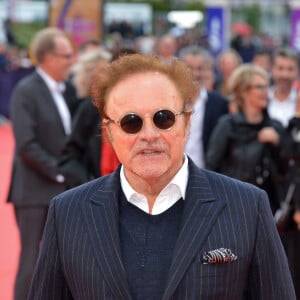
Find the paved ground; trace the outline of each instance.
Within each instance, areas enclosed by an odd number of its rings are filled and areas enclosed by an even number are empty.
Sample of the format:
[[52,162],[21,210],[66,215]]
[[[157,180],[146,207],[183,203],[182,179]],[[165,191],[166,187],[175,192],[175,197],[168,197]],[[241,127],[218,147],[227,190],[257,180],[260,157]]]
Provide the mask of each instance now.
[[5,202],[6,200],[10,178],[14,143],[10,123],[6,122],[0,122],[0,300],[13,300],[13,287],[17,266],[19,253],[20,249],[18,232],[15,221],[12,205]]

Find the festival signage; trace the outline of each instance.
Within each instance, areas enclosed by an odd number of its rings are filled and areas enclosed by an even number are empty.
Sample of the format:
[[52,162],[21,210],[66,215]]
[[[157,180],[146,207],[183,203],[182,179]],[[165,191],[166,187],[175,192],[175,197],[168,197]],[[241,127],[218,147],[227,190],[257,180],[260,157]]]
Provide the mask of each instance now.
[[291,11],[290,19],[291,21],[291,32],[290,43],[291,47],[295,48],[296,50],[300,51],[300,8],[293,8]]
[[224,50],[228,47],[228,42],[227,35],[228,33],[226,29],[228,24],[228,11],[226,7],[207,7],[206,12],[206,34],[211,53],[213,56],[217,56]]
[[78,45],[85,41],[92,39],[100,39],[102,35],[102,15],[103,5],[102,0],[50,0],[49,17],[49,26],[54,26],[59,28],[67,32],[71,37],[75,45]]

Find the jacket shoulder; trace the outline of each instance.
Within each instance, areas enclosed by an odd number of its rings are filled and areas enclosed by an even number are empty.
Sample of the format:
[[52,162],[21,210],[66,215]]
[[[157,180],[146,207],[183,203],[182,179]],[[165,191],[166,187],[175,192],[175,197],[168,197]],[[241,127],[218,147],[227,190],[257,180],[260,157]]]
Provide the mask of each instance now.
[[214,99],[212,100],[217,101],[219,102],[228,104],[228,102],[229,100],[225,97],[219,93],[215,91],[209,91],[207,94],[209,99]]
[[23,88],[30,89],[37,81],[41,79],[39,75],[35,72],[37,71],[33,71],[33,72],[29,74],[23,78],[17,83],[16,88]]
[[72,201],[74,203],[79,203],[91,197],[95,193],[99,193],[113,190],[114,192],[120,185],[119,174],[116,170],[114,173],[104,176],[95,179],[70,189],[54,197],[51,202],[59,203],[63,204],[63,203]]
[[218,181],[222,182],[226,185],[237,185],[242,188],[249,189],[251,189],[262,190],[260,189],[254,185],[251,184],[240,180],[235,178],[230,177],[226,175],[210,170],[206,169],[201,169],[201,170],[210,182],[211,181]]
[[225,115],[221,115],[218,119],[217,122],[218,126],[220,126],[226,130],[226,131],[234,125],[234,121],[235,122],[232,114],[223,114]]
[[265,191],[254,185],[225,175],[214,171],[203,169],[205,170],[201,170],[206,177],[212,190],[217,196],[222,198],[226,197],[226,201],[233,204],[237,204],[239,202],[250,202],[250,206],[251,205],[259,201],[264,198],[267,199],[267,195]]

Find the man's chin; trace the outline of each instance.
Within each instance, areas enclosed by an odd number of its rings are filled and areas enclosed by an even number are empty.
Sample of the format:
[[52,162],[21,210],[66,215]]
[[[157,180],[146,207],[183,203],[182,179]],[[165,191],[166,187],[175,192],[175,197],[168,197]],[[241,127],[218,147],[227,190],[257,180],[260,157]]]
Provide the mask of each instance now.
[[144,164],[146,165],[141,165],[137,167],[133,172],[141,178],[145,180],[158,179],[166,173],[167,169],[168,168],[160,164],[148,164],[150,165]]

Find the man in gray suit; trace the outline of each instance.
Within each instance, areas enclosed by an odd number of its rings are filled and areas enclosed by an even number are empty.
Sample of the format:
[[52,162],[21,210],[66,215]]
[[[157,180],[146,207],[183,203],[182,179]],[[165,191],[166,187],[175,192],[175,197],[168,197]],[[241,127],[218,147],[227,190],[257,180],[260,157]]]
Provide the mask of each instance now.
[[53,196],[65,190],[65,178],[58,170],[58,161],[71,128],[71,101],[67,102],[63,94],[65,87],[64,82],[67,78],[69,69],[73,61],[73,50],[70,42],[64,33],[54,28],[47,28],[37,33],[32,43],[32,50],[37,66],[36,70],[19,83],[13,93],[11,100],[11,117],[15,141],[15,150],[11,185],[8,200],[14,204],[16,219],[20,234],[21,246],[21,251],[18,271],[15,283],[14,294],[14,299],[26,299],[38,253],[40,243],[50,201]]
[[189,133],[191,112],[188,108],[199,90],[194,86],[191,73],[182,61],[174,59],[165,64],[155,57],[136,54],[122,57],[109,65],[108,73],[95,79],[93,88],[94,101],[103,118],[103,132],[116,152],[122,165],[113,174],[99,178],[54,197],[51,203],[40,252],[28,299],[96,299],[158,299],[193,299],[237,300],[242,299],[294,300],[295,296],[286,258],[273,219],[265,192],[253,186],[210,171],[199,169],[184,153],[184,146]]

